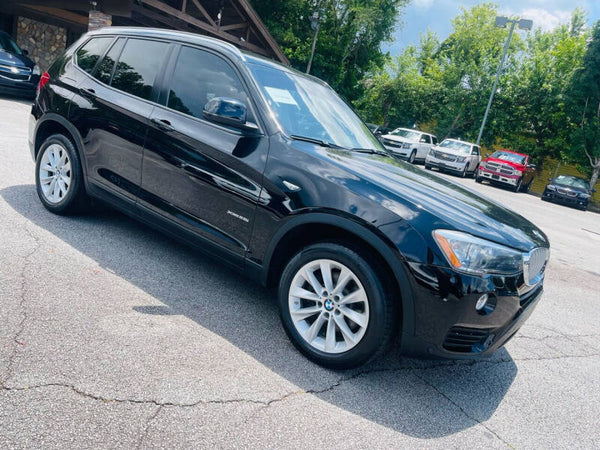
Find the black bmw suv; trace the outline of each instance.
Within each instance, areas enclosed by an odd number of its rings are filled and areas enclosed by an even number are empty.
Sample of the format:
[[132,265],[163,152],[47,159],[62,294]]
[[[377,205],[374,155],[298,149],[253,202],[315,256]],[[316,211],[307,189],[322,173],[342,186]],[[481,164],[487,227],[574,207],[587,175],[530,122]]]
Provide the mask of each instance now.
[[60,215],[78,211],[93,196],[187,243],[268,286],[276,287],[283,326],[295,346],[311,360],[333,369],[358,366],[385,352],[399,332],[404,353],[450,357],[472,357],[490,354],[514,335],[540,298],[550,244],[543,232],[519,215],[471,191],[391,157],[355,113],[323,81],[242,51],[222,41],[186,33],[155,29],[107,28],[84,35],[43,74],[31,117],[29,137],[39,198],[47,209]]

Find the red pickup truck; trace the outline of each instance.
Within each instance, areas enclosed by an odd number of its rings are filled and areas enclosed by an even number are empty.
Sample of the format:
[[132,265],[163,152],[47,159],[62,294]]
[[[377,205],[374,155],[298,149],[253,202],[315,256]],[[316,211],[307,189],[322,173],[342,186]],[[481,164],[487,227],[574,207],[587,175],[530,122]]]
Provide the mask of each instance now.
[[484,179],[494,183],[508,185],[516,192],[528,192],[535,174],[535,165],[529,163],[529,156],[527,155],[503,149],[495,152],[481,161],[476,174],[476,182],[481,183]]

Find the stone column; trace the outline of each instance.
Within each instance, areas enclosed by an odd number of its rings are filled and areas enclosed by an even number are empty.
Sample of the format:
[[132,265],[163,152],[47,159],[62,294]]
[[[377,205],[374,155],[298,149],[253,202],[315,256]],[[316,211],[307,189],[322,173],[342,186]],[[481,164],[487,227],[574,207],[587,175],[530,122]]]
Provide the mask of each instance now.
[[89,16],[88,31],[92,31],[101,28],[106,27],[110,27],[112,24],[112,16],[105,14],[101,11],[91,10],[89,12]]

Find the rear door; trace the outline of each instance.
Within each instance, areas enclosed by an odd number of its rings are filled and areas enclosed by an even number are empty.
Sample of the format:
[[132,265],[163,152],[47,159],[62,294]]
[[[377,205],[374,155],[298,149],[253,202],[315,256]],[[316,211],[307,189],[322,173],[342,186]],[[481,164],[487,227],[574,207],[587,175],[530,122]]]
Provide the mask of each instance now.
[[418,159],[425,159],[432,145],[430,136],[426,134],[422,134],[420,141],[421,141],[419,145],[419,150],[417,156]]
[[[90,71],[93,77],[88,77],[80,84],[71,109],[70,118],[80,132],[84,142],[84,153],[88,179],[92,183],[124,199],[134,202],[141,182],[142,153],[151,113],[158,95],[155,85],[155,80],[166,58],[170,44],[161,41],[121,37],[112,42],[105,54]],[[77,57],[79,66],[89,66],[86,54]]]
[[207,49],[183,45],[174,51],[170,59],[159,106],[153,111],[144,153],[142,188],[139,199],[139,205],[162,215],[213,244],[206,250],[219,256],[226,255],[244,256],[250,239],[255,210],[261,191],[262,177],[267,157],[268,139],[260,133],[249,135],[237,129],[207,121],[202,114],[204,106],[213,97],[235,98],[248,106],[248,120],[255,122],[253,107],[240,73],[227,59]]

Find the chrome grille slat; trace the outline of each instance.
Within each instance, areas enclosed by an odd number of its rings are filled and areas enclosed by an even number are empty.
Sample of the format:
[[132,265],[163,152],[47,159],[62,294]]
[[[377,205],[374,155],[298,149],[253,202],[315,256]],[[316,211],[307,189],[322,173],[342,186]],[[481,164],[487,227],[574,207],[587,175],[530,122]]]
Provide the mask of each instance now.
[[524,280],[527,285],[531,286],[540,281],[546,266],[548,259],[548,248],[537,247],[528,253],[523,255],[523,270]]

